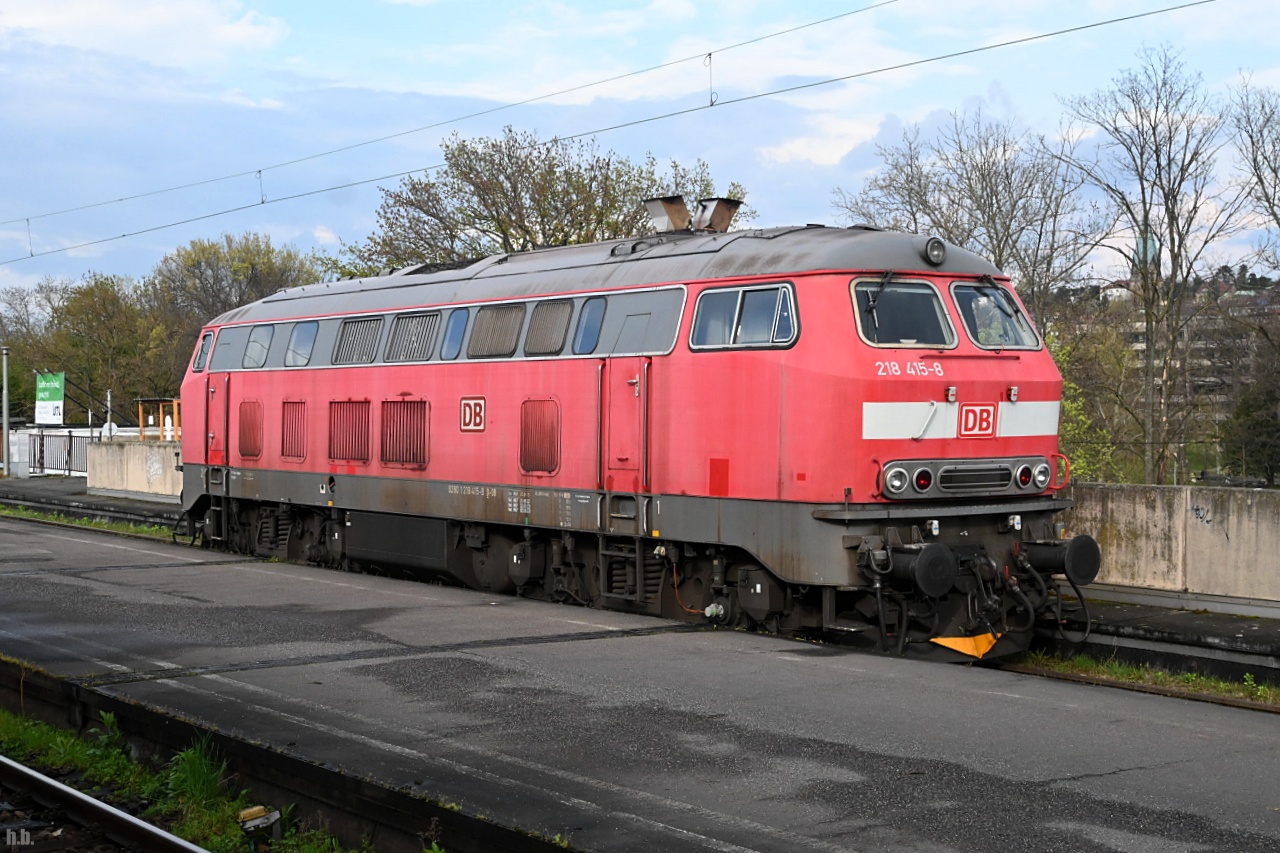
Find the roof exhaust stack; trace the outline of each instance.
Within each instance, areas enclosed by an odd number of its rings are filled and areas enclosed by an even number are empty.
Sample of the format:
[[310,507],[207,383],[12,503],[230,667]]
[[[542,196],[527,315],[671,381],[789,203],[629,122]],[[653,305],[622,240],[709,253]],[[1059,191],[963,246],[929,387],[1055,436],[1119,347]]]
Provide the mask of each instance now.
[[728,231],[733,219],[741,205],[743,201],[727,198],[711,198],[700,200],[697,213],[693,225],[694,230],[706,230],[720,233],[724,233]]
[[692,218],[682,196],[678,195],[643,200],[657,234],[662,233],[687,230],[691,226]]

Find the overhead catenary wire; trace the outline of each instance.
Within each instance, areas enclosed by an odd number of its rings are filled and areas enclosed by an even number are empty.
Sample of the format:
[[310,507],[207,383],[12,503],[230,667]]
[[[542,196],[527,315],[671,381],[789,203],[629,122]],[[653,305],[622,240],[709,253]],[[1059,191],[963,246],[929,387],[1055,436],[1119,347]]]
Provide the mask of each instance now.
[[900,0],[882,0],[876,3],[814,21],[770,33],[723,47],[655,65],[454,117],[418,127],[373,138],[256,168],[168,187],[7,220],[0,221],[0,225],[8,225],[26,220],[29,226],[31,220],[54,217],[199,187],[253,175],[257,176],[261,188],[263,172],[283,168],[469,120],[600,86],[696,60],[708,62],[713,54],[726,52],[897,3]]
[[[692,114],[712,109],[720,109],[749,102],[892,72],[1104,27],[1214,3],[1219,0],[1192,0],[1180,4],[1033,35],[858,72],[722,100],[714,99],[708,103],[556,137],[559,141],[570,141]],[[258,201],[106,237],[51,249],[1,261],[1,266],[103,244],[260,207],[427,172],[443,168],[445,163],[426,166],[267,199],[263,197]],[[211,179],[182,187],[196,186],[222,179]],[[259,170],[251,170],[232,177],[254,174]],[[138,198],[166,191],[130,197]],[[694,58],[703,59],[707,54],[700,54]]]

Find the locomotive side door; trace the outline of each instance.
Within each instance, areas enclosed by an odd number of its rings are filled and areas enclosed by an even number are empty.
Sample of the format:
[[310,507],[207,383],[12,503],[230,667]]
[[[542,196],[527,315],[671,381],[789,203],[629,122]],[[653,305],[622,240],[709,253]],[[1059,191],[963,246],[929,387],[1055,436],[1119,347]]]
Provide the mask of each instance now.
[[606,492],[621,491],[633,493],[641,491],[642,446],[643,432],[642,416],[645,396],[645,359],[637,357],[625,358],[610,358],[606,363],[606,417],[603,467]]
[[[648,490],[648,402],[652,365],[652,358],[611,353],[605,361],[603,382],[604,402],[602,409],[600,466],[606,503],[603,530],[608,533],[638,535],[645,532],[645,494]],[[627,317],[612,348],[612,353],[634,352],[640,348],[650,320],[650,314],[634,314]]]
[[229,425],[229,386],[230,372],[206,374],[206,462],[210,467],[228,465],[227,436]]

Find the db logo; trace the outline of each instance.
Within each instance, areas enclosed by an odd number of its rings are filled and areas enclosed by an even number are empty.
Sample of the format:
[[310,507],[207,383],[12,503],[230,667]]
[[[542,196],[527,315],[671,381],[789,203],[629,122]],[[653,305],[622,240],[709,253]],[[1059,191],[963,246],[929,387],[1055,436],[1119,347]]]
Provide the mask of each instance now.
[[483,432],[485,428],[485,397],[462,397],[460,403],[460,430],[466,432]]
[[964,438],[995,438],[996,432],[997,406],[991,403],[979,404],[960,404],[959,412],[958,436]]

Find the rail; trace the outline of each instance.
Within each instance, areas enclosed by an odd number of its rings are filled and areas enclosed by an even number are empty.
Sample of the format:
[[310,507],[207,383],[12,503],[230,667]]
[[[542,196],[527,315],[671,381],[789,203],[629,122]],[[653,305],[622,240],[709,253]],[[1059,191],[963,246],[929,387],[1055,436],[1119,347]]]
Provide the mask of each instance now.
[[92,824],[114,839],[139,849],[161,853],[207,853],[204,849],[160,829],[8,759],[0,755],[0,779],[5,785],[23,791],[40,800],[55,805],[77,820]]

